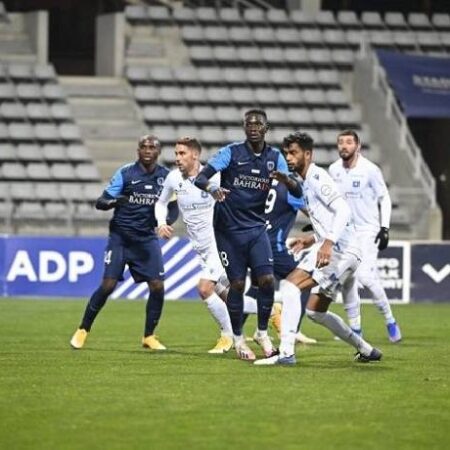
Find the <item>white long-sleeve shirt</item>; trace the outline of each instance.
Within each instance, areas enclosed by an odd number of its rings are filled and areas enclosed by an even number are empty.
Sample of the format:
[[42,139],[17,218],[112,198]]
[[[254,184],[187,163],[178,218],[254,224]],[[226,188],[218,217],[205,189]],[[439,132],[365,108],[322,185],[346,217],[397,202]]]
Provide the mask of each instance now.
[[[167,210],[167,206],[175,193],[178,205],[183,221],[186,225],[187,233],[191,241],[193,247],[198,253],[202,253],[209,249],[211,245],[215,245],[215,241],[213,227],[214,200],[210,194],[197,188],[193,182],[195,177],[184,178],[179,169],[175,169],[167,175],[163,185],[163,189],[155,206],[155,215],[159,226],[166,223]],[[211,177],[211,182],[220,186],[220,172]]]
[[389,193],[380,169],[376,165],[360,154],[359,154],[354,167],[348,169],[344,167],[341,158],[329,166],[329,172],[339,189],[351,208],[356,230],[378,232],[381,226],[389,229],[392,205]]
[[354,224],[352,220],[350,207],[346,203],[330,175],[322,168],[312,163],[308,169],[302,184],[303,194],[310,219],[317,241],[321,241],[329,239],[336,244],[342,251],[352,248],[357,253],[359,247],[356,241]]

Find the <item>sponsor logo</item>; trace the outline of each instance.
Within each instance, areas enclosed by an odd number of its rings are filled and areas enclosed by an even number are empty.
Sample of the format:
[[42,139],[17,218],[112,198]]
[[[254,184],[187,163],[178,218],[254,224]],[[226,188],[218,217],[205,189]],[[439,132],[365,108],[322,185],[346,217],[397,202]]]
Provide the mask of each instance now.
[[134,185],[141,182],[141,180],[133,180],[132,179],[131,184]]
[[237,162],[238,166],[246,165],[250,163],[250,161],[239,161]]
[[321,188],[321,192],[324,196],[328,196],[330,195],[332,191],[332,187],[329,185],[323,185]]
[[352,184],[353,187],[356,188],[360,187],[360,182],[359,180],[357,181],[353,181]]
[[267,168],[269,171],[273,171],[275,167],[275,163],[272,161],[268,161],[267,164]]
[[158,177],[157,180],[158,185],[162,186],[164,182],[164,178],[162,177]]
[[422,271],[430,277],[434,282],[439,284],[440,283],[449,275],[450,275],[450,264],[447,264],[440,269],[441,270],[437,270],[430,264],[428,263],[422,266]]

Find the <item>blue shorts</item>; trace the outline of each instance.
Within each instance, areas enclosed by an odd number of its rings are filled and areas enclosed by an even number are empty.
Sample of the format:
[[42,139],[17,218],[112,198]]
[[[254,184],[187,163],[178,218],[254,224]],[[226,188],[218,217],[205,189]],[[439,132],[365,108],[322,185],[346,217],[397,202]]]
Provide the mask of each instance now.
[[123,280],[123,273],[127,263],[131,274],[136,283],[153,280],[164,280],[164,266],[159,242],[156,236],[144,241],[132,241],[124,238],[116,233],[110,233],[108,243],[105,252],[105,257],[104,261],[105,265],[104,274],[104,278],[110,278],[118,280]]
[[229,281],[240,280],[245,280],[248,267],[256,277],[269,274],[273,274],[273,257],[269,239],[264,226],[240,232],[225,232],[216,229],[215,234],[217,246],[223,267],[225,268]]
[[274,273],[277,279],[280,280],[284,279],[298,266],[298,262],[295,260],[293,255],[286,249],[279,251],[275,251],[272,248],[273,252],[274,268]]

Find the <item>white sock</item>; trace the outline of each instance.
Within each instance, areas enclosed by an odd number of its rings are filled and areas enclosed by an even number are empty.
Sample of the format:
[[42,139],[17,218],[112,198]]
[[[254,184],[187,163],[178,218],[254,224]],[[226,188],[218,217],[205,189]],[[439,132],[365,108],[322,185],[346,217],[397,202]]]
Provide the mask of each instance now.
[[373,348],[372,346],[365,341],[358,335],[354,333],[341,317],[329,311],[325,312],[319,312],[306,309],[306,313],[311,319],[327,328],[335,335],[355,348],[363,354],[367,356],[369,355]]
[[374,305],[376,306],[379,311],[384,317],[386,325],[395,322],[395,319],[392,312],[386,293],[381,285],[381,281],[374,280],[370,280],[367,284],[364,284],[369,290],[372,296]]
[[214,292],[213,294],[204,300],[207,307],[212,316],[221,328],[221,334],[223,335],[232,336],[232,328],[230,319],[228,311],[225,302],[218,297]]
[[268,334],[267,330],[261,330],[257,329],[256,332],[259,338],[260,337],[264,337],[268,336]]
[[257,300],[247,295],[244,295],[243,304],[243,310],[244,314],[257,314]]
[[361,330],[361,326],[360,299],[356,282],[354,279],[345,284],[342,291],[344,304],[344,309],[345,309],[350,327],[354,330]]
[[295,354],[295,343],[298,323],[300,319],[301,311],[300,290],[292,283],[286,280],[282,280],[280,283],[280,290],[283,300],[283,306],[281,314],[281,331],[280,352],[282,356],[290,356]]

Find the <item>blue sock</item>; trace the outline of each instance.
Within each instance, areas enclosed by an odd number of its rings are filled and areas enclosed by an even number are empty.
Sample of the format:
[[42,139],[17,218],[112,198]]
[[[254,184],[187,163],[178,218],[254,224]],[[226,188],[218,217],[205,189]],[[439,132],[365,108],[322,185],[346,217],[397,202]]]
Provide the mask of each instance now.
[[274,298],[274,285],[275,284],[271,283],[267,286],[259,287],[257,298],[258,310],[257,316],[258,322],[258,330],[267,330],[268,326],[268,323],[272,309]]
[[243,293],[234,289],[231,286],[227,298],[227,308],[229,313],[233,331],[234,335],[242,335],[243,317]]
[[159,290],[155,290],[151,291],[148,298],[146,306],[146,317],[144,337],[154,334],[154,331],[158,323],[161,316],[163,307],[164,299],[164,289]]
[[81,323],[80,328],[81,328],[89,332],[96,317],[104,305],[110,293],[106,291],[100,286],[92,295],[85,309],[84,315]]

